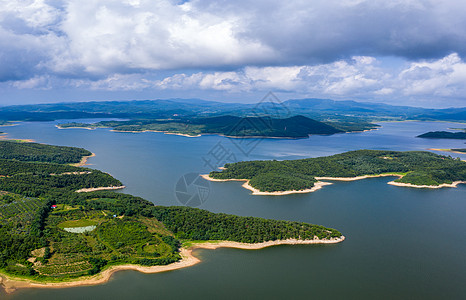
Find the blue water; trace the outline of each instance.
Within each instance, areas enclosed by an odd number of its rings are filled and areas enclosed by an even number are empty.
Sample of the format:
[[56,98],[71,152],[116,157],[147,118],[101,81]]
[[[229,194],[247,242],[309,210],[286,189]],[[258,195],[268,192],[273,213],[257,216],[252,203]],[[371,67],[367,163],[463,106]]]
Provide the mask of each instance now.
[[[336,245],[282,246],[253,251],[231,249],[199,250],[195,252],[204,262],[190,268],[159,274],[142,274],[132,271],[118,272],[107,285],[62,289],[26,289],[8,296],[0,292],[0,298],[17,299],[126,299],[130,298],[147,299],[211,298],[334,299],[462,299],[466,294],[464,282],[466,278],[466,217],[466,186],[438,190],[405,188],[386,185],[392,178],[375,178],[352,182],[338,182],[313,193],[282,196],[253,196],[237,182],[210,183],[210,195],[200,207],[215,212],[310,222],[339,229],[347,238],[344,242]],[[359,149],[421,150],[429,148],[466,148],[462,140],[434,140],[415,138],[419,134],[434,130],[445,130],[451,127],[466,127],[462,124],[427,122],[381,123],[381,129],[368,132],[325,136],[313,136],[308,139],[294,140],[265,139],[261,140],[233,140],[218,136],[207,136],[192,138],[156,133],[118,133],[103,129],[92,130],[78,129],[60,130],[53,126],[56,122],[21,123],[17,126],[1,128],[12,138],[31,138],[42,143],[83,147],[95,153],[96,157],[89,159],[90,167],[108,172],[128,186],[122,192],[139,195],[159,205],[179,205],[175,195],[175,183],[186,173],[208,173],[211,169],[204,161],[210,159],[213,166],[226,161],[214,162],[212,150],[222,149],[232,160],[273,159],[292,159],[328,155]],[[466,155],[443,153],[465,159]]]

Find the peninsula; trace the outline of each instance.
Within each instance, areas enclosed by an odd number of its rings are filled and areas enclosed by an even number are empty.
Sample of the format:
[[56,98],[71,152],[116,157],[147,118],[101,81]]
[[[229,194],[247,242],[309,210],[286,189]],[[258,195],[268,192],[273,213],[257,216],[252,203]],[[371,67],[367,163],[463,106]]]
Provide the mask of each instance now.
[[437,131],[432,131],[434,132],[429,132],[422,134],[416,137],[422,138],[439,139],[466,139],[466,132],[462,131],[463,132],[457,132]]
[[85,128],[89,129],[102,128],[111,128],[115,131],[122,132],[142,132],[149,131],[162,132],[190,136],[198,136],[204,134],[215,134],[233,137],[257,137],[280,138],[306,138],[310,135],[315,134],[322,134],[326,135],[346,132],[331,125],[311,119],[307,117],[299,115],[287,118],[253,117],[240,117],[227,115],[221,116],[202,118],[181,118],[140,120],[118,121],[103,121],[91,124],[81,123],[66,123],[56,126],[59,128]]
[[85,149],[8,141],[0,141],[0,283],[7,292],[26,287],[63,287],[96,284],[107,281],[115,271],[132,269],[147,273],[160,272],[190,266],[200,261],[190,254],[193,248],[232,247],[246,249],[255,249],[282,244],[320,244],[337,243],[344,240],[344,236],[337,230],[301,222],[271,220],[254,217],[243,217],[186,207],[163,207],[138,197],[113,191],[123,187],[122,183],[108,174],[97,170],[71,165],[80,162],[92,153]]
[[248,161],[228,164],[220,171],[212,171],[205,179],[216,181],[224,181],[235,180],[246,181],[243,187],[248,188],[258,195],[279,195],[293,193],[311,192],[327,184],[318,180],[341,180],[345,181],[384,176],[395,176],[400,177],[391,184],[403,186],[418,187],[429,187],[434,188],[452,186],[466,182],[466,162],[449,157],[435,154],[430,152],[416,151],[403,152],[374,150],[358,150],[330,156],[295,160],[275,161]]

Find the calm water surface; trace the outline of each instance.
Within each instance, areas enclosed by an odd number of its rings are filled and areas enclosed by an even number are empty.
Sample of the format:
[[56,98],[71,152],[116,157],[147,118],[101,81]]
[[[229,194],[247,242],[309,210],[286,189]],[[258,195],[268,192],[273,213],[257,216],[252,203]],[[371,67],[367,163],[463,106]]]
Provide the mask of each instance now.
[[[0,299],[178,299],[186,296],[192,299],[218,298],[323,299],[464,299],[466,295],[466,233],[466,185],[456,188],[434,190],[401,188],[385,184],[394,178],[376,178],[354,182],[338,182],[313,193],[283,196],[253,196],[237,182],[211,183],[209,199],[200,207],[211,211],[269,218],[310,222],[339,229],[348,239],[338,245],[279,246],[256,251],[231,249],[198,250],[194,253],[204,261],[200,264],[185,269],[159,274],[146,274],[130,271],[117,272],[107,284],[97,286],[62,289],[27,289],[7,296],[0,291]],[[180,177],[189,172],[206,173],[211,169],[204,161],[210,159],[213,164],[212,149],[225,149],[239,160],[262,159],[292,159],[328,155],[359,149],[423,150],[429,148],[466,148],[462,140],[433,140],[414,138],[418,134],[433,130],[445,130],[451,127],[466,127],[462,124],[424,122],[382,123],[382,129],[369,132],[312,137],[300,140],[286,140],[268,139],[248,142],[257,146],[248,148],[239,141],[217,136],[190,138],[158,133],[117,133],[104,129],[91,130],[79,129],[58,130],[54,122],[22,123],[17,126],[0,128],[12,138],[31,138],[44,143],[83,147],[98,155],[90,159],[91,167],[108,172],[123,182],[127,187],[124,192],[140,196],[160,205],[179,205],[174,194],[174,185]],[[466,155],[449,154],[465,159]]]

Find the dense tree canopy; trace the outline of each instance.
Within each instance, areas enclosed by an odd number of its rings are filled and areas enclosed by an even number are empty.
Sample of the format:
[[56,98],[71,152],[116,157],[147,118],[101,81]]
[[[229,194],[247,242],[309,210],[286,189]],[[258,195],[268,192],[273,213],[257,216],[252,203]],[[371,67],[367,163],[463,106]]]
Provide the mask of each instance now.
[[404,152],[372,150],[357,150],[331,156],[296,160],[274,161],[247,161],[224,165],[226,170],[210,172],[210,176],[217,179],[249,179],[251,185],[259,190],[271,192],[275,191],[300,190],[312,187],[316,181],[314,177],[352,177],[366,175],[374,175],[386,173],[404,173],[403,177],[396,181],[418,185],[438,185],[455,181],[466,181],[466,162],[448,157],[435,154],[430,152],[412,151]]

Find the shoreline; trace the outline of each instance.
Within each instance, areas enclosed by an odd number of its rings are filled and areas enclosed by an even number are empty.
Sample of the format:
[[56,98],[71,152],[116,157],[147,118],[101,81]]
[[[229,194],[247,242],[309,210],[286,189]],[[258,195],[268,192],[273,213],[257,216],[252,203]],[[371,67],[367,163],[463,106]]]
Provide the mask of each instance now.
[[[220,133],[201,133],[196,135],[192,135],[186,134],[167,131],[151,130],[139,130],[141,131],[133,130],[128,131],[124,130],[110,129],[111,132],[124,133],[145,133],[150,132],[161,133],[169,135],[174,135],[192,138],[196,137],[200,137],[210,135],[219,136],[227,138],[231,138],[240,139],[244,138],[259,139],[279,139],[290,140],[307,139],[311,137],[316,135],[321,136],[327,136],[333,134],[309,134],[305,137],[284,137],[276,136],[278,137],[270,136],[231,136]],[[54,125],[59,129],[74,129],[72,128],[81,129],[94,130],[98,128],[113,128],[111,127],[69,127],[63,128],[58,125]],[[334,134],[358,133],[375,130],[379,130],[379,127],[376,128],[363,130],[359,130],[333,133]]]
[[242,186],[242,187],[251,191],[252,191],[252,195],[272,196],[276,196],[292,194],[308,193],[313,192],[320,189],[324,186],[329,185],[333,184],[332,183],[326,182],[321,182],[319,181],[315,183],[313,187],[309,189],[299,190],[282,191],[270,192],[263,192],[251,186],[249,183],[250,180],[246,179],[218,179],[212,178],[207,174],[202,174],[204,175],[199,175],[203,178],[210,181],[222,182],[231,181],[245,181]]
[[[135,131],[125,131],[112,129],[109,131],[113,132],[124,133],[141,133],[152,132],[161,133],[169,135],[174,135],[188,137],[194,138],[195,137],[199,137],[203,136],[201,134],[195,135],[191,135],[179,133],[172,132],[166,131],[149,130]],[[107,128],[109,128],[108,126]]]
[[98,127],[62,127],[59,125],[55,125],[56,128],[61,129],[81,129],[94,130]]
[[408,183],[402,183],[393,181],[386,183],[388,184],[396,186],[404,187],[419,188],[425,188],[436,189],[446,187],[451,187],[455,188],[459,185],[457,184],[466,184],[466,181],[455,181],[450,184],[448,184],[446,183],[435,186],[431,185],[415,185]]
[[84,155],[79,163],[70,164],[71,166],[80,167],[88,165],[89,165],[91,164],[87,164],[87,160],[92,157],[95,157],[96,155],[95,153],[91,153],[91,155],[85,156]]
[[123,185],[121,186],[112,186],[104,187],[88,188],[84,188],[74,191],[78,193],[85,192],[91,192],[105,190],[114,190],[123,189],[127,187]]
[[[36,141],[32,139],[18,139],[10,138],[8,137],[8,133],[4,132],[3,132],[1,133],[0,134],[0,140],[14,141],[28,143],[35,143]],[[5,126],[16,126],[16,124],[14,125],[2,125]]]
[[[320,180],[341,181],[353,181],[365,179],[369,178],[386,177],[390,177],[395,176],[401,179],[404,175],[393,173],[385,173],[387,174],[369,175],[360,176],[352,177],[313,177],[317,180],[312,188],[303,190],[275,191],[277,192],[263,192],[253,187],[249,184],[250,180],[246,179],[219,179],[211,178],[209,174],[205,174],[199,175],[204,179],[210,181],[216,182],[239,181],[244,181],[242,187],[251,191],[252,191],[252,195],[257,195],[276,196],[294,194],[306,193],[310,193],[320,189],[324,186],[334,184],[330,182],[322,181]],[[402,187],[421,188],[431,188],[433,189],[447,187],[457,187],[457,185],[462,183],[466,184],[466,181],[456,181],[450,184],[446,184],[446,183],[435,186],[429,185],[416,185],[408,183],[401,183],[399,182],[391,181],[386,184]]]
[[466,154],[466,152],[455,151],[451,149],[447,149],[433,148],[428,148],[427,150],[433,151],[448,152],[458,154]]
[[64,282],[52,282],[48,283],[35,281],[27,279],[14,278],[6,275],[0,274],[0,285],[8,295],[19,289],[26,288],[61,288],[96,285],[106,283],[110,280],[113,274],[120,271],[129,270],[137,271],[142,273],[151,274],[176,270],[192,266],[201,262],[200,259],[193,255],[193,251],[197,249],[203,249],[214,250],[218,248],[232,248],[246,250],[257,250],[272,246],[283,245],[299,245],[322,244],[334,244],[342,242],[346,239],[343,235],[341,237],[321,240],[316,238],[311,240],[300,240],[296,239],[278,240],[252,244],[228,241],[207,241],[193,244],[186,248],[181,248],[180,252],[182,259],[179,261],[168,265],[147,267],[129,264],[108,267],[98,274],[84,278],[80,280]]

